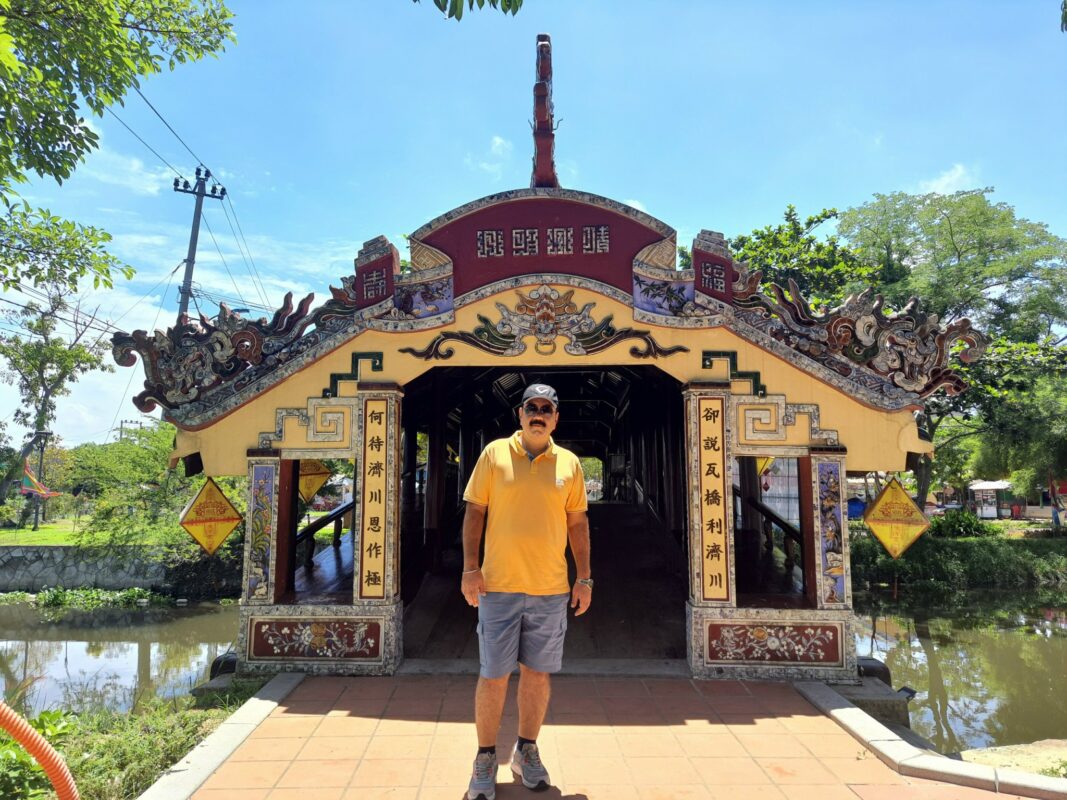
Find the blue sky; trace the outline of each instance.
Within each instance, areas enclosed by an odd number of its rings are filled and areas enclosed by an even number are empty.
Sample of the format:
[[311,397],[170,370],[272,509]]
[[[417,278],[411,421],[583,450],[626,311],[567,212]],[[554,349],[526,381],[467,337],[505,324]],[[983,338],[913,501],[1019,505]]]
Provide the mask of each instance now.
[[[868,3],[738,3],[655,0],[528,0],[515,18],[491,10],[467,14],[461,23],[442,19],[430,0],[283,3],[275,0],[231,0],[238,42],[221,55],[144,81],[143,92],[227,187],[272,305],[288,290],[322,297],[348,273],[361,242],[383,233],[402,248],[402,235],[469,199],[529,184],[535,35],[552,34],[557,165],[562,186],[601,194],[642,208],[677,229],[684,245],[703,227],[733,235],[778,221],[789,202],[803,214],[861,204],[878,191],[948,191],[992,185],[996,198],[1067,237],[1067,35],[1059,31],[1059,0]],[[62,188],[40,180],[24,190],[25,197],[58,213],[111,231],[115,255],[137,268],[137,277],[109,292],[86,292],[86,304],[128,329],[173,323],[180,270],[164,295],[168,274],[185,256],[193,198],[171,192],[172,172],[110,116],[93,120],[103,145]],[[55,430],[69,443],[106,440],[116,419],[138,417],[125,388],[143,378],[139,368],[85,378],[61,404]],[[209,292],[256,302],[243,257],[218,204],[208,201],[208,219],[222,254],[202,230],[195,279]],[[135,94],[116,113],[169,162],[190,177],[196,162]],[[17,402],[13,389],[0,386],[0,418]]]

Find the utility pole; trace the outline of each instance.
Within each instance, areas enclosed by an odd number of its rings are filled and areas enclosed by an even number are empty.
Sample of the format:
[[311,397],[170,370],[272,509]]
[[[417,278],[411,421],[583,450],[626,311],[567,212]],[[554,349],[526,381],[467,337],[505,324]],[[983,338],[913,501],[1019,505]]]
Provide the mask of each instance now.
[[211,177],[211,172],[206,168],[197,167],[195,184],[191,186],[188,180],[174,179],[173,191],[195,195],[194,211],[183,280],[180,290],[180,298],[178,316],[178,324],[182,324],[187,318],[189,302],[191,295],[191,287],[204,197],[209,197],[221,200],[226,197],[226,189],[217,184],[211,186],[209,194],[206,189],[206,183]]
[[123,441],[125,437],[125,432],[128,425],[131,432],[135,425],[139,429],[143,429],[143,424],[140,420],[124,419],[120,421],[120,432],[119,441]]

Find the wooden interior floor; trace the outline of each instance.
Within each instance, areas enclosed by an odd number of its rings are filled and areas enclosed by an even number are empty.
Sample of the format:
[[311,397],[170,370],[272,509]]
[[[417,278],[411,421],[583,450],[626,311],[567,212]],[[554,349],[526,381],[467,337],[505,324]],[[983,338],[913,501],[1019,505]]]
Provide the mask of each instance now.
[[317,543],[317,551],[314,560],[314,569],[310,571],[304,568],[302,554],[295,572],[295,590],[294,601],[301,604],[321,604],[338,603],[347,604],[351,602],[353,586],[353,556],[351,532],[347,532],[342,536],[340,546],[335,548],[330,544]]
[[[596,583],[591,611],[580,617],[570,616],[564,658],[675,659],[686,657],[685,606],[687,591],[687,565],[684,553],[668,531],[660,528],[636,506],[620,504],[592,504],[590,510],[593,575]],[[404,628],[405,658],[478,659],[476,629],[477,611],[466,603],[459,591],[459,573],[443,575],[427,575],[415,599],[405,611]]]

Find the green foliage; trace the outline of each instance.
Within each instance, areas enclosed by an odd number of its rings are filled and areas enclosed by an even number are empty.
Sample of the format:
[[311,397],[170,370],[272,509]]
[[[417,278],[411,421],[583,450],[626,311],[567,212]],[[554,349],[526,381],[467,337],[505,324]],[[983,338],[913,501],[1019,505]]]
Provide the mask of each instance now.
[[944,538],[979,537],[995,535],[997,529],[977,517],[977,515],[966,509],[947,510],[943,515],[932,518],[927,534],[935,537]]
[[[1049,777],[1060,778],[1067,778],[1067,760],[1063,760],[1057,764],[1043,770],[1039,773]],[[1065,5],[1063,29],[1067,32],[1067,0],[1065,0]]]
[[[4,730],[0,729],[0,797],[16,800],[23,798],[30,800],[49,797],[51,785],[44,771],[30,754]],[[62,711],[49,710],[27,720],[31,727],[48,741],[53,747],[60,748],[75,728],[76,718]]]
[[1063,293],[1067,280],[1064,275],[1067,243],[1049,232],[1046,225],[1017,217],[1011,205],[990,201],[991,188],[940,195],[875,194],[875,200],[841,214],[838,230],[864,264],[877,267],[875,283],[892,305],[899,307],[911,296],[920,296],[926,310],[937,314],[945,323],[968,315],[986,330],[1014,341],[1038,342],[1049,335],[1056,323],[1067,319],[1067,298]]
[[[59,711],[46,711],[28,722],[63,754],[82,796],[96,800],[124,800],[138,796],[264,685],[268,677],[235,678],[227,689],[195,699],[186,697],[167,700],[154,698],[138,703],[136,712],[126,713],[103,707],[92,709],[77,716]],[[50,785],[44,773],[21,747],[0,731],[0,797],[16,800],[48,797]]]
[[7,0],[4,24],[6,51],[0,63],[0,106],[8,110],[7,123],[0,134],[0,185],[23,180],[29,171],[61,181],[69,176],[84,156],[98,145],[98,136],[79,113],[81,102],[98,115],[139,85],[142,78],[222,50],[233,38],[231,14],[220,0],[174,0],[164,3],[148,0],[67,0],[61,4],[40,0]]
[[19,591],[13,591],[15,592],[0,593],[0,606],[5,605],[12,605],[32,602],[34,596],[30,593]]
[[126,96],[145,77],[218,52],[233,38],[231,15],[221,0],[174,0],[165,4],[149,0],[65,0],[61,4],[40,0],[3,0],[0,7],[0,104],[4,111],[4,125],[0,126],[0,199],[4,207],[0,221],[0,284],[4,287],[58,285],[75,290],[79,278],[91,275],[95,286],[111,286],[116,271],[128,277],[133,273],[103,250],[109,238],[102,230],[78,225],[17,201],[13,186],[26,181],[31,173],[63,182],[99,143],[99,137],[81,113],[83,105],[97,115]]
[[165,605],[170,603],[168,599],[147,589],[134,587],[121,590],[108,590],[97,588],[66,589],[62,587],[47,587],[36,594],[34,601],[35,606],[42,608],[74,608],[86,610],[104,607],[134,608],[139,600],[147,600],[152,605]]
[[855,588],[892,584],[895,578],[901,585],[945,591],[984,588],[1011,588],[1067,585],[1067,539],[1007,539],[993,536],[977,538],[940,538],[925,534],[898,559],[891,559],[878,541],[868,534],[855,535],[850,543],[853,580]]
[[100,708],[79,715],[76,726],[62,749],[83,797],[99,800],[124,800],[140,795],[168,768],[182,758],[263,685],[267,677],[251,679],[235,679],[229,689],[194,700],[186,697],[167,700],[155,698],[138,704],[136,714]]
[[[95,498],[92,516],[84,531],[75,540],[79,545],[115,548],[151,542],[160,546],[164,563],[173,566],[198,560],[203,550],[178,523],[182,509],[201,488],[206,480],[204,476],[186,477],[178,470],[169,468],[169,460],[176,430],[166,422],[131,431],[125,440],[104,445],[90,444],[76,448],[69,480],[82,485]],[[217,478],[216,482],[241,514],[245,514],[247,478]],[[216,552],[214,558],[236,560],[242,557],[243,525],[239,525]]]
[[768,284],[775,283],[788,290],[790,281],[794,281],[800,293],[814,306],[837,306],[847,295],[870,285],[872,270],[862,262],[850,248],[833,235],[820,238],[815,231],[826,222],[838,217],[837,209],[825,209],[801,222],[795,206],[789,204],[784,215],[784,223],[755,230],[749,235],[740,235],[730,240],[730,245],[736,258],[749,263],[750,268],[762,271],[765,291]]
[[1039,492],[1040,482],[1037,469],[1032,465],[1012,470],[1008,479],[1011,484],[1012,492],[1017,496],[1021,498],[1032,499],[1036,497]]
[[[1060,463],[1059,447],[1033,443],[1056,433],[1057,421],[1051,402],[1033,395],[1062,369],[1067,351],[1050,338],[1067,320],[1067,242],[1049,232],[1046,225],[1018,217],[1010,205],[990,201],[991,188],[944,195],[876,194],[872,201],[841,214],[838,231],[864,264],[874,269],[873,283],[892,307],[900,308],[910,296],[919,296],[925,310],[937,314],[944,324],[967,316],[995,337],[987,355],[975,364],[953,363],[972,388],[955,397],[939,394],[927,399],[920,425],[943,447],[968,437],[978,437],[995,452],[1004,452],[1002,444],[1024,442],[1024,447],[1014,447],[1015,461],[991,474],[985,464],[980,477],[1000,477],[1027,465],[1025,458],[1034,453],[1053,456],[1044,460]],[[919,500],[926,499],[933,475],[932,458],[923,455],[917,472]],[[958,481],[963,465],[958,452],[948,454],[955,462],[949,470]],[[940,426],[950,419],[956,423],[950,437],[938,436]],[[978,465],[972,456],[965,470],[974,472]]]
[[70,393],[70,385],[87,372],[94,370],[114,371],[112,366],[104,364],[103,357],[108,348],[101,333],[94,328],[95,316],[83,314],[77,304],[71,306],[68,300],[73,291],[65,286],[48,286],[43,296],[43,304],[32,302],[22,309],[3,313],[4,318],[16,331],[0,334],[0,379],[17,387],[22,402],[13,415],[16,422],[34,432],[8,464],[6,472],[0,477],[0,505],[6,501],[11,484],[20,477],[23,461],[41,441],[36,432],[45,431],[55,417],[57,399]]
[[5,215],[0,215],[0,252],[4,253],[0,265],[0,288],[15,289],[23,282],[38,287],[54,285],[76,290],[79,279],[92,275],[94,287],[113,286],[113,275],[117,273],[128,279],[134,274],[133,269],[121,263],[105,250],[112,237],[106,231],[60,218],[45,209],[34,209],[22,203],[10,206]]
[[[433,0],[435,6],[447,17],[458,21],[462,19],[465,7],[471,10],[484,8],[486,4],[495,9],[499,8],[503,13],[513,15],[517,14],[522,5],[523,0],[466,0],[466,4],[463,0]],[[417,4],[421,0],[413,0]]]

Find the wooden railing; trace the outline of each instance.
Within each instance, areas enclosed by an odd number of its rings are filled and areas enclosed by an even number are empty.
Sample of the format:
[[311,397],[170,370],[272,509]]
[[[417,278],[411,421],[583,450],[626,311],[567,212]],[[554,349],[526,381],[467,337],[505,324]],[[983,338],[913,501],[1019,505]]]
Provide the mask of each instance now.
[[340,546],[342,531],[343,518],[346,514],[354,509],[354,499],[336,507],[327,514],[313,522],[299,531],[296,537],[296,547],[299,548],[301,544],[308,542],[305,550],[304,565],[305,569],[311,572],[314,568],[314,535],[331,523],[334,523],[333,539],[332,544],[335,548]]

